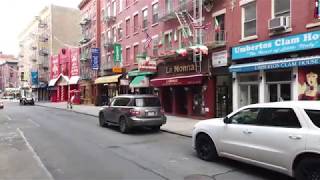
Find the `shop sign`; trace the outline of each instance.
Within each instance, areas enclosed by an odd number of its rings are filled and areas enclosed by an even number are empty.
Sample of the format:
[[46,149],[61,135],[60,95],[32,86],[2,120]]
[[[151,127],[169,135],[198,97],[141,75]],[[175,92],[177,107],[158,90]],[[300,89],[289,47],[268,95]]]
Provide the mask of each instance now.
[[144,60],[140,60],[138,66],[138,70],[142,72],[143,71],[152,72],[156,72],[157,70],[157,64],[155,60],[151,60],[150,57],[146,57],[146,59]]
[[121,56],[122,52],[121,48],[121,44],[116,43],[113,45],[114,51],[114,62],[116,63],[117,62],[121,62],[122,61]]
[[50,67],[51,71],[51,79],[54,79],[58,77],[60,73],[59,62],[59,57],[56,55],[52,56],[51,56],[50,62],[51,60],[51,69]]
[[289,52],[312,49],[316,48],[320,48],[320,31],[312,31],[314,32],[309,32],[290,36],[276,39],[244,45],[235,47],[232,48],[232,60],[236,60],[244,58],[249,58],[263,56],[267,55],[284,53]]
[[320,100],[320,72],[319,68],[315,67],[306,67],[304,68],[299,68],[298,75],[298,80],[299,100]]
[[127,86],[129,85],[129,80],[127,79],[120,79],[120,85]]
[[70,76],[79,76],[80,72],[79,74],[80,70],[79,72],[79,62],[80,56],[79,49],[77,48],[73,49],[71,49],[71,60],[70,67],[71,65],[70,70],[71,68]]
[[182,64],[184,65],[178,64],[180,65],[167,66],[166,68],[166,72],[167,74],[176,73],[180,73],[195,72],[196,70],[195,65],[193,64]]
[[91,48],[91,67],[93,70],[97,70],[99,69],[100,59],[100,49],[98,48]]
[[123,72],[123,68],[119,67],[113,67],[112,70],[112,72],[117,73],[122,73]]
[[227,66],[228,64],[227,53],[226,49],[225,51],[215,52],[217,53],[212,53],[212,66],[215,67]]
[[299,58],[288,60],[278,60],[267,62],[255,63],[251,63],[238,65],[234,65],[229,67],[230,72],[250,72],[262,70],[275,69],[288,68],[300,66],[308,66],[320,64],[320,57],[317,58],[313,57],[309,57],[307,58]]
[[31,74],[32,81],[32,85],[37,86],[38,84],[38,72],[36,71],[32,71]]

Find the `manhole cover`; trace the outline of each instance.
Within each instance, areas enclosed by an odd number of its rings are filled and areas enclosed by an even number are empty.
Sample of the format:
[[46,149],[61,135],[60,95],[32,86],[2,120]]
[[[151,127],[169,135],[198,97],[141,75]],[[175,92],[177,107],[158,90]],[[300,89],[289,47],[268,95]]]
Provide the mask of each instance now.
[[184,178],[184,180],[214,180],[214,178],[206,175],[194,174],[193,175],[189,175]]

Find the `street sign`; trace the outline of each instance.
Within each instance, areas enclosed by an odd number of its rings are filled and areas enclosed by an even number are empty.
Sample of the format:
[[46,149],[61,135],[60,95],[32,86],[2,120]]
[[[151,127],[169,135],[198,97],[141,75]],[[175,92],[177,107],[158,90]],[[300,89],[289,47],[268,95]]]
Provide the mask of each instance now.
[[36,71],[32,71],[31,74],[32,81],[32,85],[36,85],[34,86],[38,85],[38,72]]
[[91,48],[91,67],[93,70],[97,70],[99,69],[100,57],[100,49],[98,48]]
[[121,56],[122,52],[121,48],[121,44],[115,43],[114,46],[114,62],[116,63],[117,62],[121,62],[122,60]]

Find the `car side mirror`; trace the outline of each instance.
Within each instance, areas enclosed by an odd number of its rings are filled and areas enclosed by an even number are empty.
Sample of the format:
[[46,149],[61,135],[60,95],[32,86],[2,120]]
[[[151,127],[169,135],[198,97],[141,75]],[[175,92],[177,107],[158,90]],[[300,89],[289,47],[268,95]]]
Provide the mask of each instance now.
[[230,119],[226,116],[223,120],[225,124],[230,124],[231,123],[231,119]]

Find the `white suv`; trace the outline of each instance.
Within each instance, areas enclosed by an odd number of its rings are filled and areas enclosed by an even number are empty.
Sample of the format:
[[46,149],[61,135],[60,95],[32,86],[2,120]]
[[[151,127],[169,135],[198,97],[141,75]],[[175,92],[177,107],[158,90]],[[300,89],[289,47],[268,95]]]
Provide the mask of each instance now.
[[290,102],[283,102],[260,104],[246,106],[230,114],[226,117],[203,121],[196,124],[193,131],[193,146],[196,150],[198,157],[204,160],[213,160],[219,157],[226,157],[273,170],[286,174],[300,180],[320,180],[320,101],[292,101]]

